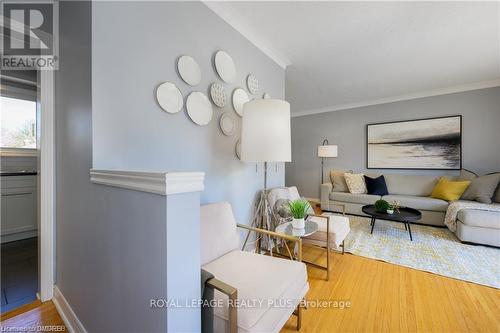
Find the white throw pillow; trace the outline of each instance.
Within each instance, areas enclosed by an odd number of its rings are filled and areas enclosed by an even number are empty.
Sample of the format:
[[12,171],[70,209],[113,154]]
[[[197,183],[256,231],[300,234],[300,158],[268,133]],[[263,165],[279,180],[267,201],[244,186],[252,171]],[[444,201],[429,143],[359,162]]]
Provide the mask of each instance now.
[[359,174],[345,173],[344,175],[349,192],[355,194],[360,194],[367,193],[367,190],[364,178],[364,174]]

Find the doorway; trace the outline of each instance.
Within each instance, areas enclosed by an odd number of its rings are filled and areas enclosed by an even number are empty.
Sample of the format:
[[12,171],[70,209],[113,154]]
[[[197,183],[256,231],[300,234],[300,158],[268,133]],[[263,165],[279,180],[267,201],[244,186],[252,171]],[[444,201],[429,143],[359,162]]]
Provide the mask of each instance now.
[[0,199],[1,278],[0,282],[1,298],[1,312],[4,313],[36,300],[39,289],[39,213],[40,183],[39,179],[40,159],[39,148],[40,128],[39,124],[40,114],[40,95],[38,72],[34,71],[2,71],[0,82]]

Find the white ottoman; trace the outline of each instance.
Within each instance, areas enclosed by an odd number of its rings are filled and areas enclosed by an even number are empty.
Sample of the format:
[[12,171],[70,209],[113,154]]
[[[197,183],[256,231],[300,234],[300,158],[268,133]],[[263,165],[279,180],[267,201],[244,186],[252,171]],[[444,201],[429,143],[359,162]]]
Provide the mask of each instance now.
[[327,235],[326,237],[327,225],[327,218],[329,221],[329,229],[330,235],[328,248],[338,250],[342,247],[342,253],[344,253],[344,241],[350,231],[350,225],[348,217],[343,216],[324,214],[325,218],[313,216],[308,219],[309,221],[313,221],[318,224],[319,230],[311,235],[303,238],[303,244],[310,244],[318,246],[326,247]]

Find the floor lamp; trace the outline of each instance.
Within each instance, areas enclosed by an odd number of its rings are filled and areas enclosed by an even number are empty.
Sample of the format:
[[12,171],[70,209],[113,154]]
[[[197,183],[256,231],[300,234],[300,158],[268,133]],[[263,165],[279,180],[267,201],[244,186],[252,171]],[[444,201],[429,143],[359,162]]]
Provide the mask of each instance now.
[[[267,189],[267,162],[291,162],[291,131],[290,104],[286,101],[274,99],[261,99],[259,100],[253,100],[244,104],[243,111],[241,145],[241,159],[246,162],[264,162],[264,186],[255,210],[251,226],[268,230],[273,230],[272,219],[272,208],[269,204]],[[250,233],[248,233],[245,240],[243,248],[245,247]],[[257,241],[257,245],[256,250],[260,250],[260,241]]]
[[338,149],[337,145],[329,145],[329,143],[327,139],[325,139],[322,144],[322,145],[318,146],[317,156],[321,158],[321,184],[323,184],[324,180],[324,158],[328,158],[337,157],[338,155]]

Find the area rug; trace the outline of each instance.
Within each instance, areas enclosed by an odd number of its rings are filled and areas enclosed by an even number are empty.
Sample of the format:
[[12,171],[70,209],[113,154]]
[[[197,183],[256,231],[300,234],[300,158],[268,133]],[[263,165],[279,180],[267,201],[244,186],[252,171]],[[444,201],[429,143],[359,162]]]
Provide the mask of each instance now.
[[413,241],[410,241],[409,236],[402,223],[381,220],[377,220],[372,234],[370,234],[370,219],[356,216],[349,216],[351,231],[345,241],[345,251],[354,254],[416,269],[496,288],[500,288],[500,249],[483,246],[462,244],[451,231],[446,228],[440,228],[418,225],[411,225]]

